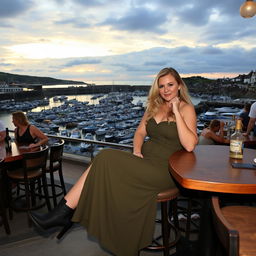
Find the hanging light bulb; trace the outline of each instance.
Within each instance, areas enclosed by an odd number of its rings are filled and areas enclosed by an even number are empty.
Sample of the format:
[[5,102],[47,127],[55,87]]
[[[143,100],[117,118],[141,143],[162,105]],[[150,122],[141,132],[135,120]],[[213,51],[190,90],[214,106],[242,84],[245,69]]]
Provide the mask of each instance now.
[[248,18],[253,17],[256,13],[256,2],[255,2],[252,0],[246,0],[246,2],[241,5],[240,10],[240,15],[245,18]]

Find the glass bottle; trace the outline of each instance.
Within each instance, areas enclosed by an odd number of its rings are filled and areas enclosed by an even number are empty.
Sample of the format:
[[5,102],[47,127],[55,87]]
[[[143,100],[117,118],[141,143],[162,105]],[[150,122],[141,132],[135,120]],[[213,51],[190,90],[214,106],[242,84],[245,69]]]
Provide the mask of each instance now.
[[11,142],[11,137],[10,137],[8,128],[6,128],[6,133],[5,142],[6,148],[6,152],[11,152],[12,151]]
[[229,125],[229,133],[230,137],[235,131],[236,121],[236,116],[234,115],[232,115],[232,119]]
[[242,159],[243,157],[243,141],[244,137],[242,133],[242,123],[240,119],[239,119],[237,120],[236,121],[235,132],[231,135],[230,140],[230,157],[233,158],[238,159]]

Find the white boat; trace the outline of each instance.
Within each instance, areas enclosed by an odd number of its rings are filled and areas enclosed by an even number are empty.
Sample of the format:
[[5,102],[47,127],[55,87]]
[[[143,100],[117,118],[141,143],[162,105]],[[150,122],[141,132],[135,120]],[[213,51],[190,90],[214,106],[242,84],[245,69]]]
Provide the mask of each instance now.
[[71,131],[71,133],[70,137],[73,138],[80,139],[81,137],[81,135],[80,130],[76,129],[75,129]]
[[83,142],[80,144],[80,150],[81,152],[85,152],[89,150],[90,150],[91,146],[91,144]]
[[108,130],[107,128],[100,128],[96,130],[95,133],[95,134],[99,136],[102,135],[106,134]]

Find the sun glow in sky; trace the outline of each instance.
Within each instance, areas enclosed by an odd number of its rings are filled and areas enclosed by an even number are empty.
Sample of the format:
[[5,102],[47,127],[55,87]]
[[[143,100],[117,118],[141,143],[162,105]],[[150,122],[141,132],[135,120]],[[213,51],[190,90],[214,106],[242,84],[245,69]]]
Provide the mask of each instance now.
[[200,0],[190,0],[189,5],[184,5],[183,1],[149,0],[122,0],[118,1],[110,0],[92,0],[88,1],[74,0],[54,0],[50,1],[38,0],[0,0],[1,5],[0,16],[0,29],[1,33],[0,44],[1,60],[0,64],[2,72],[38,76],[48,76],[56,78],[77,80],[87,82],[99,81],[120,83],[130,81],[132,85],[134,81],[150,84],[155,74],[163,67],[170,66],[176,68],[184,77],[199,75],[210,78],[233,77],[256,69],[255,61],[256,57],[256,36],[255,17],[251,19],[243,19],[239,14],[239,8],[243,1],[225,0],[220,1]]
[[26,44],[14,45],[6,48],[8,48],[16,55],[22,56],[22,58],[33,59],[38,59],[53,58],[53,59],[77,57],[92,57],[105,56],[110,55],[109,51],[103,46],[86,45],[86,43],[72,42],[63,41],[63,42],[30,43]]

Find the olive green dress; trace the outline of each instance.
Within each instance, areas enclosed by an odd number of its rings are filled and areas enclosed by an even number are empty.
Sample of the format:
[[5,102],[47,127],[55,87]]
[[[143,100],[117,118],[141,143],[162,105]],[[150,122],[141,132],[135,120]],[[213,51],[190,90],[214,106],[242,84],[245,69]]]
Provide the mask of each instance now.
[[79,223],[87,228],[88,234],[97,238],[100,244],[117,256],[137,256],[139,250],[151,244],[155,223],[154,223],[156,212],[156,197],[159,192],[175,186],[168,170],[168,160],[171,154],[182,148],[178,136],[176,123],[165,121],[157,124],[153,118],[147,122],[146,130],[150,139],[143,144],[142,151],[144,158],[140,158],[128,152],[112,149],[106,149],[101,151],[95,158],[93,162],[88,176],[84,185],[80,199],[72,220]]

